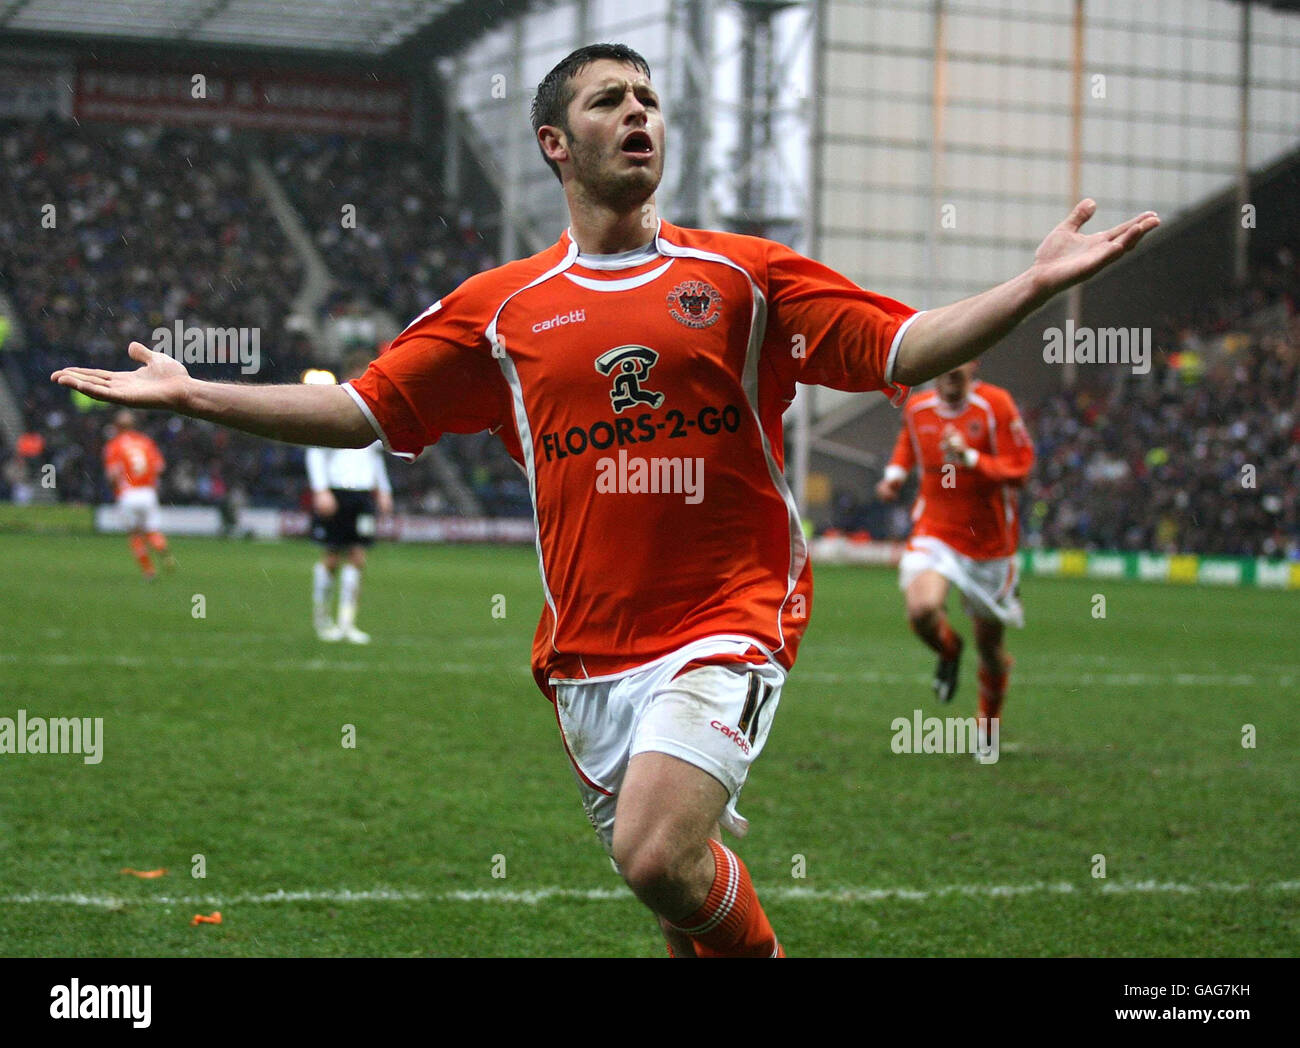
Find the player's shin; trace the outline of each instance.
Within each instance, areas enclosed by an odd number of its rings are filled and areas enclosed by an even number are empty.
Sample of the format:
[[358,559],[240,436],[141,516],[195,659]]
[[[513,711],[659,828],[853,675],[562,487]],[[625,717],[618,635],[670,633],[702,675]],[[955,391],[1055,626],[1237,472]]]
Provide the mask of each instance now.
[[961,645],[960,637],[950,624],[945,612],[940,608],[927,613],[909,616],[909,624],[919,639],[943,658],[952,659],[959,653]]
[[313,574],[313,615],[316,628],[320,629],[333,623],[333,617],[330,613],[330,604],[333,588],[333,576],[325,564],[318,562],[314,565]]
[[692,939],[697,957],[783,957],[784,953],[759,902],[746,867],[737,855],[715,840],[708,841],[715,865],[714,879],[704,904],[684,919],[674,922],[672,926]]
[[981,665],[978,676],[979,680],[979,698],[978,717],[993,719],[1000,718],[1009,680],[1009,676],[1013,661],[1008,655],[1003,659],[1001,672],[993,672],[986,665]]
[[136,533],[130,536],[130,545],[133,555],[140,567],[142,572],[146,578],[153,578],[155,571],[149,552],[147,543],[143,535]]
[[358,568],[351,564],[344,564],[340,569],[339,583],[340,587],[338,620],[339,626],[345,630],[352,628],[355,623],[361,578],[361,574]]

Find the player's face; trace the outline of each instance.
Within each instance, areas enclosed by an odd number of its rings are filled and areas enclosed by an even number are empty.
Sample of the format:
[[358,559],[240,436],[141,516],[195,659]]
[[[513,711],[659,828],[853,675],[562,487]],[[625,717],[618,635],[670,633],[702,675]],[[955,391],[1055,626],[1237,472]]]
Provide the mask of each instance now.
[[570,83],[575,93],[568,109],[568,141],[573,177],[588,195],[600,203],[621,210],[639,206],[654,194],[662,177],[665,130],[658,97],[647,76],[634,67],[606,59],[591,63]]
[[936,380],[936,388],[939,395],[946,403],[953,405],[961,403],[965,398],[969,389],[974,369],[974,365],[969,363],[940,375]]

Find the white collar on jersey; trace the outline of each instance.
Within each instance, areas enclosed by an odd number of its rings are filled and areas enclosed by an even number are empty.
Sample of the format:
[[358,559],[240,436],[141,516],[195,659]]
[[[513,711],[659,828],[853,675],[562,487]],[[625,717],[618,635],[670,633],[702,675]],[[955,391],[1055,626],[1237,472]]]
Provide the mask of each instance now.
[[[575,262],[585,268],[596,270],[615,270],[634,267],[654,259],[661,254],[658,247],[660,228],[657,224],[655,237],[648,244],[627,251],[609,254],[590,254],[579,252],[576,257]],[[571,227],[566,232],[571,242],[574,242]]]

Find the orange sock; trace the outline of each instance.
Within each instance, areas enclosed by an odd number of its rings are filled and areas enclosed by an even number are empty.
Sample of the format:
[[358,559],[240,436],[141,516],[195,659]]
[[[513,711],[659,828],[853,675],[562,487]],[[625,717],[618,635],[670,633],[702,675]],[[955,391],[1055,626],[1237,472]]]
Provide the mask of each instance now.
[[765,958],[785,956],[756,895],[747,869],[739,857],[717,841],[708,840],[715,862],[714,880],[704,904],[695,912],[673,926],[694,939],[697,957],[742,957]]
[[946,659],[952,659],[958,654],[962,642],[945,617],[942,623],[939,633],[940,646],[939,653]]
[[167,551],[167,542],[165,537],[161,532],[155,531],[149,533],[147,537],[148,543],[154,550],[164,553]]
[[989,672],[985,666],[981,665],[978,672],[979,686],[979,695],[978,718],[999,718],[1005,695],[1013,660],[1007,657],[1002,672],[995,675]]
[[133,554],[145,576],[150,576],[154,575],[154,568],[148,550],[146,542],[143,536],[137,534],[130,537],[130,546]]

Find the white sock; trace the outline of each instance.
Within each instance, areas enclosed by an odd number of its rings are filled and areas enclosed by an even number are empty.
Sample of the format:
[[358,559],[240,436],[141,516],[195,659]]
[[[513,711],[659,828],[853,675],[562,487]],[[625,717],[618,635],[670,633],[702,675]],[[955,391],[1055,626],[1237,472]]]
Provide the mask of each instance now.
[[344,564],[340,570],[340,589],[338,623],[344,630],[352,628],[355,620],[361,577],[361,572],[357,567],[351,564]]
[[332,574],[323,563],[318,562],[314,565],[313,576],[313,603],[314,615],[318,620],[329,619],[329,607],[334,579]]

